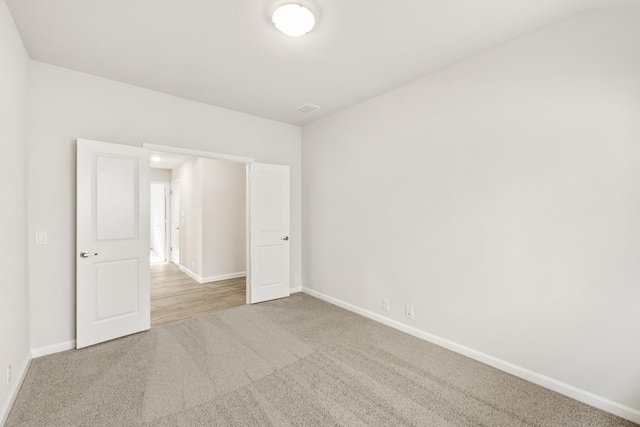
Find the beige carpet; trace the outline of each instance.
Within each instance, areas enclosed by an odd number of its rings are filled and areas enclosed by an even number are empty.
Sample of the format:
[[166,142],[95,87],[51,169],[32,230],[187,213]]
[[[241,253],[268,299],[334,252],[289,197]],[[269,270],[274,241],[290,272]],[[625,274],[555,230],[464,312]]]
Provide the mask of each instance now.
[[8,426],[209,426],[291,425],[400,426],[630,426],[634,424],[474,361],[303,294],[298,294],[286,299],[232,309],[157,327],[150,331],[81,350],[75,350],[34,359],[8,420]]

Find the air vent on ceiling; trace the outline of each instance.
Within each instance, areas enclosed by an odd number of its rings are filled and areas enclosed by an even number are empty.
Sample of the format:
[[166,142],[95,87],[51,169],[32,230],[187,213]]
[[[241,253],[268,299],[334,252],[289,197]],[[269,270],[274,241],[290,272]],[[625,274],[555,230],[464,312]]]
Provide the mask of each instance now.
[[307,114],[309,114],[320,109],[321,109],[321,107],[307,103],[295,109],[295,111],[301,112]]

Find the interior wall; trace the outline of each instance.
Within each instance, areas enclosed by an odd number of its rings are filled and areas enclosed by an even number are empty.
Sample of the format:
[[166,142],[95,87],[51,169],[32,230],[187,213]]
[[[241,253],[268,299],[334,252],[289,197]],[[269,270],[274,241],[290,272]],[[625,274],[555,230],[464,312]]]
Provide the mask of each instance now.
[[170,182],[172,178],[172,174],[170,169],[152,168],[154,167],[150,168],[150,181],[166,182]]
[[75,337],[75,184],[76,139],[83,138],[139,146],[144,142],[254,158],[260,162],[290,165],[292,177],[291,200],[292,237],[291,276],[301,274],[301,226],[300,127],[293,126],[191,101],[34,61],[29,61],[28,141],[30,166],[29,171],[29,231],[48,231],[50,244],[31,249],[29,254],[30,270],[32,349],[51,347],[58,349],[73,345]]
[[172,170],[172,180],[180,180],[180,241],[181,265],[203,281],[212,280],[220,280],[221,276],[237,275],[246,271],[246,164],[202,158],[192,158]]
[[231,275],[239,275],[246,272],[246,164],[203,158],[203,277],[211,279]]
[[[390,92],[303,127],[304,284],[308,288],[358,308],[410,326],[595,395],[639,412],[640,408],[640,285],[640,49],[640,9],[599,9],[513,41]],[[404,304],[414,306],[414,320],[404,317]],[[391,311],[382,311],[381,298],[391,299]]]
[[[4,202],[0,211],[0,405],[0,426],[8,413],[10,400],[15,395],[19,381],[29,359],[29,325],[27,252],[28,242],[34,242],[27,236],[27,168],[26,131],[27,69],[28,57],[4,0],[0,2],[0,152],[0,186]],[[10,364],[12,368],[12,381],[7,385],[6,370]]]
[[203,240],[202,183],[202,160],[197,158],[192,158],[172,170],[172,180],[179,180],[180,196],[180,265],[185,268],[198,277],[202,277],[202,244]]

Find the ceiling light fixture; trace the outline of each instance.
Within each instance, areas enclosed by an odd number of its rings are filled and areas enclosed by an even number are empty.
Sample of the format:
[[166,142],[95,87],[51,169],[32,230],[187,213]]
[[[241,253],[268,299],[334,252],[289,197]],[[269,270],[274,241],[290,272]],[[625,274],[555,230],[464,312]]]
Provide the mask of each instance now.
[[287,4],[279,7],[273,12],[272,19],[276,28],[285,34],[292,37],[297,37],[308,33],[315,26],[315,19],[313,13],[307,8],[298,4]]

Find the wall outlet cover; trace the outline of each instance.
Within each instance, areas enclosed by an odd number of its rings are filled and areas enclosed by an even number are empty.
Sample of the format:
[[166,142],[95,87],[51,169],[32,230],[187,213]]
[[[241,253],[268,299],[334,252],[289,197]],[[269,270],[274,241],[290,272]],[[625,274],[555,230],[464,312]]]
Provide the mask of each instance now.
[[405,308],[405,314],[407,318],[413,319],[414,315],[413,307],[408,305],[406,305]]

